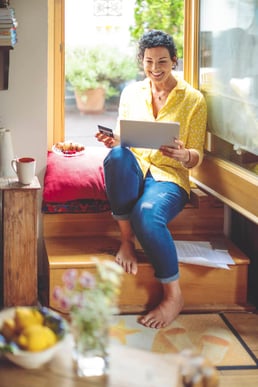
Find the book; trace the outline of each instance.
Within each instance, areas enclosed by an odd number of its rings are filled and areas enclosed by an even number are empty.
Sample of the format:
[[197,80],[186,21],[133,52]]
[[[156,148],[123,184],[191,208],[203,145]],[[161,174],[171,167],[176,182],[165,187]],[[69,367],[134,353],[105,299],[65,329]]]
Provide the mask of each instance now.
[[[4,8],[0,8],[0,46],[13,46],[16,44],[17,40],[16,28],[18,24],[15,17],[15,13],[14,9],[8,6]],[[2,5],[1,1],[0,3],[0,7]]]
[[15,16],[15,12],[13,8],[8,7],[6,8],[0,8],[0,17],[4,16],[8,16],[13,17]]

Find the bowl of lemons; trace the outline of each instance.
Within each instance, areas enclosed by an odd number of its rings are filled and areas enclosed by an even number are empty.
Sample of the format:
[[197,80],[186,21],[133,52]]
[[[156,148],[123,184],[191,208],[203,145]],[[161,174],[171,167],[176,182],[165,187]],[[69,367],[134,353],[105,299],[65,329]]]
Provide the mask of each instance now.
[[57,313],[46,307],[34,307],[23,306],[5,309],[0,312],[0,353],[12,362],[19,366],[29,369],[33,369],[38,368],[50,361],[61,348],[69,330],[67,322]]

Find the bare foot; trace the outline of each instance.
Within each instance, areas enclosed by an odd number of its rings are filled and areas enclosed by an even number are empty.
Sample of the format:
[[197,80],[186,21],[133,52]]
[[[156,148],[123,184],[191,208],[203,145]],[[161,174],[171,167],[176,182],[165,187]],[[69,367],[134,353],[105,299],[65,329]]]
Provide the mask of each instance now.
[[137,259],[134,248],[134,243],[130,241],[123,241],[117,254],[116,257],[115,261],[120,265],[121,265],[126,273],[132,274],[136,275],[138,270]]
[[169,325],[178,316],[182,309],[184,304],[182,294],[176,297],[168,297],[163,299],[159,305],[145,316],[139,319],[139,323],[147,327],[158,329],[163,328]]

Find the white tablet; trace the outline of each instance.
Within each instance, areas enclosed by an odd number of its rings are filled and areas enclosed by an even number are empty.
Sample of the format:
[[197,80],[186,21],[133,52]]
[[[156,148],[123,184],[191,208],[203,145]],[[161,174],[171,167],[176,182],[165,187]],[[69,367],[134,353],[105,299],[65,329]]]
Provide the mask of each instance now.
[[161,145],[174,145],[174,140],[179,138],[179,134],[180,124],[177,122],[166,122],[148,121],[126,120],[120,120],[120,141],[122,146],[131,147],[150,148],[155,149],[159,149]]

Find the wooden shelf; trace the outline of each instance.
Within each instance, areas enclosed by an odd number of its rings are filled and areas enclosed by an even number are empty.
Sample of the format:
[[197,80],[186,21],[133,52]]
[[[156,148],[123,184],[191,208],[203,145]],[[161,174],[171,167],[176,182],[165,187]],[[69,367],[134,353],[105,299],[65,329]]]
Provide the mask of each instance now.
[[12,48],[11,46],[0,46],[0,90],[6,90],[8,89],[9,73],[9,53]]

